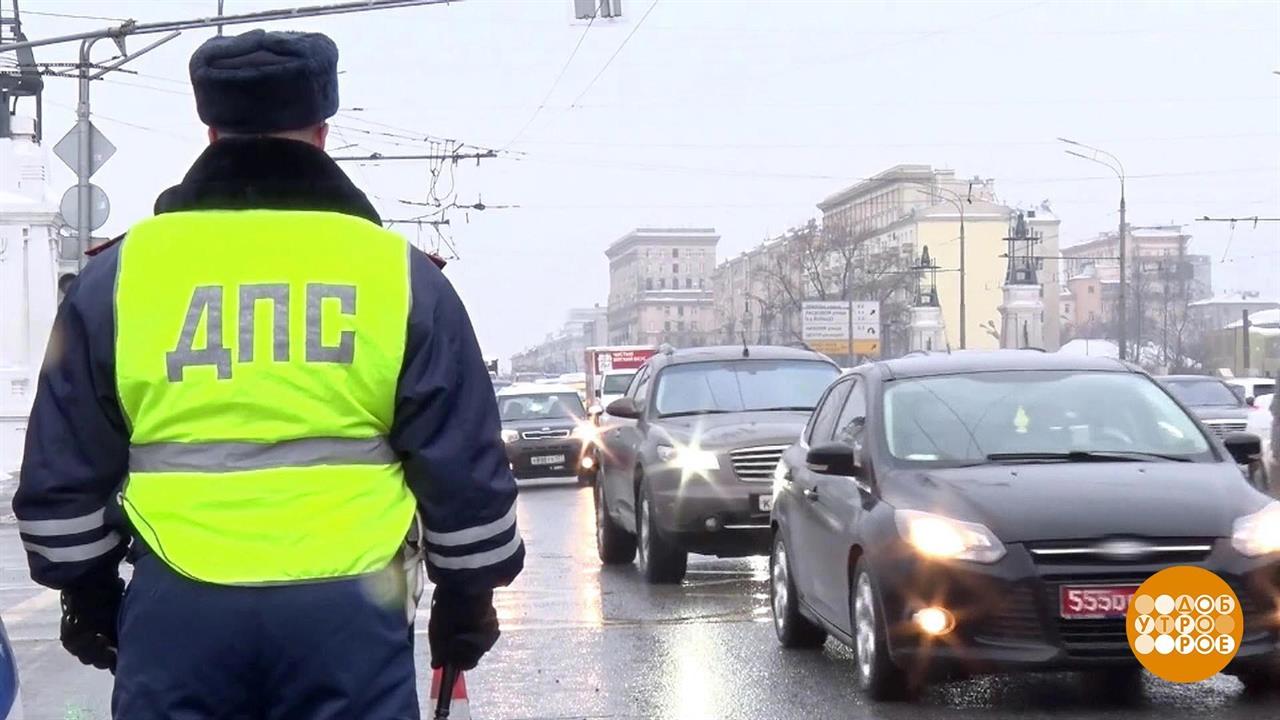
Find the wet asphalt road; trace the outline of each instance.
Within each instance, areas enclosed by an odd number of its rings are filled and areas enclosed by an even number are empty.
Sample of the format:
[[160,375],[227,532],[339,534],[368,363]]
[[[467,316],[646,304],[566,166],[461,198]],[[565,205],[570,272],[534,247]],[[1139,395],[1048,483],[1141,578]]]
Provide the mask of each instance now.
[[[521,496],[520,523],[529,551],[526,571],[512,588],[499,593],[496,601],[505,632],[495,651],[467,678],[473,718],[731,718],[884,719],[974,718],[1078,720],[1100,718],[1213,718],[1251,720],[1280,717],[1280,701],[1245,698],[1236,680],[1222,676],[1200,684],[1177,686],[1147,677],[1143,694],[1133,701],[1106,700],[1077,675],[1000,676],[937,686],[915,705],[869,703],[854,690],[852,655],[832,640],[822,651],[784,651],[777,646],[769,620],[766,560],[691,559],[689,577],[681,587],[646,586],[632,566],[602,569],[595,555],[592,498],[588,489],[563,486],[526,488]],[[92,720],[108,718],[110,677],[80,666],[59,648],[57,596],[34,587],[27,578],[14,526],[0,524],[0,607],[21,663],[26,720]],[[420,638],[419,667],[425,667],[425,638]],[[419,633],[425,632],[425,617],[419,616]]]

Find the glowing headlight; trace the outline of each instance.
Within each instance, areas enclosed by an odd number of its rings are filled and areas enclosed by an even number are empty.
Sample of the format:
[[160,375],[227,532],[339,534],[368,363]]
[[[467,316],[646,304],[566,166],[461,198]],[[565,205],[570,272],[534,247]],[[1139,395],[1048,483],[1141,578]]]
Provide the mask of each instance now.
[[665,445],[658,445],[657,450],[658,459],[680,469],[685,473],[694,473],[720,469],[719,461],[713,452],[690,447],[676,447]]
[[1280,552],[1280,503],[1272,502],[1257,512],[1237,519],[1233,525],[1232,544],[1235,549],[1246,556],[1251,557]]
[[520,437],[519,432],[513,429],[501,429],[501,437],[504,443],[512,443],[517,441]]
[[599,433],[599,428],[590,422],[582,422],[577,425],[573,431],[573,437],[587,443],[592,443],[597,440]]
[[905,510],[897,510],[894,515],[901,536],[919,553],[928,558],[966,560],[982,563],[993,563],[1002,558],[1006,551],[999,539],[987,528],[980,524],[963,522],[924,512]]

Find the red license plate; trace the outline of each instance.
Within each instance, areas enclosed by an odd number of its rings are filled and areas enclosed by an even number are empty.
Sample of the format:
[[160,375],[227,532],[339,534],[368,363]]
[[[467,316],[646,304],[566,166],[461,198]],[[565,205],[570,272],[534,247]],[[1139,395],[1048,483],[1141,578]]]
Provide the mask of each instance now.
[[1125,616],[1130,601],[1138,586],[1114,586],[1088,585],[1086,586],[1061,586],[1060,591],[1060,616],[1065,619],[1092,619],[1121,618]]

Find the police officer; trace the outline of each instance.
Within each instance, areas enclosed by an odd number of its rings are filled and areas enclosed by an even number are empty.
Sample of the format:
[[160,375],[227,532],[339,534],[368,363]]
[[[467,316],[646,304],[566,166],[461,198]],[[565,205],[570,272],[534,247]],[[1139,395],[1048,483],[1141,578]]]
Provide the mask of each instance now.
[[[524,549],[516,527],[516,488],[505,457],[491,383],[464,306],[432,260],[381,226],[376,210],[324,151],[329,118],[338,110],[337,48],[325,35],[256,31],[204,42],[189,61],[197,108],[211,141],[181,182],[158,197],[155,213],[89,262],[60,308],[39,382],[14,509],[35,581],[62,591],[62,642],[81,662],[116,671],[113,715],[122,718],[417,718],[418,712],[401,552],[420,515],[429,576],[436,585],[428,632],[432,664],[472,668],[499,636],[491,591],[510,582],[523,567]],[[127,554],[135,569],[126,594],[117,567]]]

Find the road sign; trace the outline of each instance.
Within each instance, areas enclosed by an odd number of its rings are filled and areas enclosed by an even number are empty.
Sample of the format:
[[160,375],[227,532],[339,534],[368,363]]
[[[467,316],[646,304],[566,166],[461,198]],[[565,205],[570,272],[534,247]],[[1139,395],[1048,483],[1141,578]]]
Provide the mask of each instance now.
[[805,301],[802,305],[802,339],[811,345],[815,342],[830,341],[839,341],[847,345],[849,329],[849,303],[842,301]]
[[[89,128],[91,135],[91,160],[89,172],[90,176],[95,173],[115,154],[116,148],[96,127],[90,124]],[[78,170],[80,147],[79,141],[80,135],[78,123],[54,146],[54,154],[74,171]]]
[[[90,209],[89,226],[91,231],[96,230],[104,225],[110,215],[110,202],[105,192],[98,186],[90,184]],[[72,186],[64,194],[60,203],[60,210],[64,220],[73,226],[78,218],[79,204],[79,186]]]

